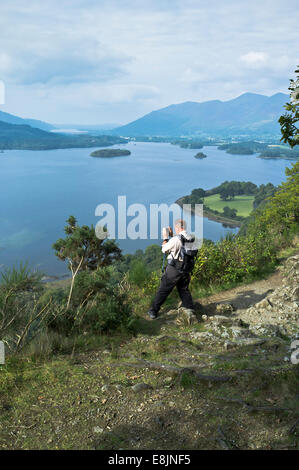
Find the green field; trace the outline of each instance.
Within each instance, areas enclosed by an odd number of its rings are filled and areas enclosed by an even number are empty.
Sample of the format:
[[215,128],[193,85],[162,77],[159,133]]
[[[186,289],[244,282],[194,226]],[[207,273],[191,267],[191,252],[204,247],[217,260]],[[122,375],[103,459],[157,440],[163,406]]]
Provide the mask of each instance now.
[[253,209],[253,205],[254,195],[245,195],[235,196],[234,200],[230,201],[225,201],[221,200],[219,194],[215,194],[204,198],[204,204],[212,210],[216,210],[221,213],[223,212],[223,208],[226,206],[233,209],[237,209],[237,215],[240,216],[247,217]]

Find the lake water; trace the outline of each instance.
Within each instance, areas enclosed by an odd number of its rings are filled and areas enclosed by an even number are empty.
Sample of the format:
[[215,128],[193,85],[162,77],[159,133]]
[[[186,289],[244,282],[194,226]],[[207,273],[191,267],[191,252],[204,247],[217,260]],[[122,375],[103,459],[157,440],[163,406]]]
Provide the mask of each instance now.
[[[257,184],[272,182],[275,186],[285,179],[285,166],[292,166],[289,161],[259,159],[256,154],[248,156],[230,155],[213,147],[206,147],[202,150],[209,157],[200,161],[194,158],[197,151],[163,143],[130,143],[126,145],[116,145],[117,148],[128,148],[131,152],[131,156],[106,159],[89,157],[92,149],[69,149],[45,151],[6,151],[0,154],[0,192],[1,196],[0,217],[0,266],[11,266],[22,261],[28,261],[32,267],[37,267],[49,275],[61,275],[67,272],[65,264],[57,260],[51,247],[53,242],[64,235],[63,229],[68,215],[75,215],[80,225],[96,224],[95,207],[101,203],[109,203],[117,206],[117,195],[127,195],[127,205],[134,203],[151,204],[172,203],[180,197],[190,193],[192,189],[199,187],[209,189],[227,180],[251,181]],[[237,229],[229,229],[216,222],[204,219],[204,237],[216,241],[230,230],[236,233]],[[119,244],[125,253],[133,252],[155,242],[155,240],[120,240]]]

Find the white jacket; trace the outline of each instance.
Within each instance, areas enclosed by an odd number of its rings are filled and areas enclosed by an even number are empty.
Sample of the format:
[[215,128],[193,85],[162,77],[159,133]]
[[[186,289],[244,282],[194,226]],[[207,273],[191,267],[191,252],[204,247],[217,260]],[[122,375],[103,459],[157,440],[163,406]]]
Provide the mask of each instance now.
[[182,261],[181,257],[180,256],[180,252],[182,245],[182,243],[180,239],[180,235],[184,235],[182,236],[187,240],[192,241],[193,237],[184,230],[178,235],[173,236],[168,242],[163,245],[162,246],[162,252],[165,253],[169,253],[167,258],[170,259],[176,259],[180,261]]

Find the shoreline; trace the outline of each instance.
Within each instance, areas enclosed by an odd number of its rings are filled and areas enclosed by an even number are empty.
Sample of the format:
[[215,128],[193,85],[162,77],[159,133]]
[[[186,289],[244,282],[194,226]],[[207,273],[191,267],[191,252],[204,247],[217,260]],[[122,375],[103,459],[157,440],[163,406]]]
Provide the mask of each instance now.
[[[205,209],[203,211],[203,217],[204,217],[222,224],[224,224],[230,228],[235,228],[240,227],[243,221],[237,221],[233,219],[230,219],[220,215],[215,214]],[[185,196],[182,196],[182,197],[175,201],[175,203],[179,205],[182,209],[183,205],[182,200],[183,200]],[[191,206],[191,213],[195,215],[198,215],[195,210]]]

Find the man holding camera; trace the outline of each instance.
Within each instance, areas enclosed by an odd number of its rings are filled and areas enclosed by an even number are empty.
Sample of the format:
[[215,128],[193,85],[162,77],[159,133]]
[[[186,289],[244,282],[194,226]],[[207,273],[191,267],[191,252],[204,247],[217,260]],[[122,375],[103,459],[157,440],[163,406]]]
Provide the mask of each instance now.
[[191,276],[190,272],[182,271],[183,263],[182,255],[181,257],[183,241],[190,242],[194,241],[193,237],[186,232],[186,224],[184,220],[178,219],[175,223],[175,230],[176,236],[173,236],[171,227],[163,228],[163,238],[162,251],[164,254],[168,254],[167,261],[167,265],[162,277],[159,289],[156,295],[148,314],[151,319],[156,319],[161,306],[176,285],[180,297],[182,301],[182,306],[189,309],[194,309],[193,302],[189,287]]

